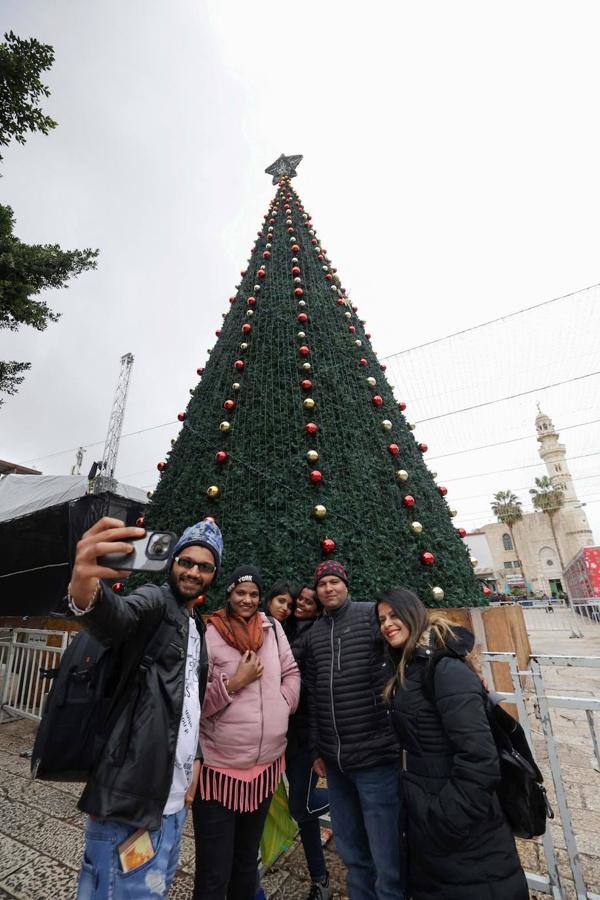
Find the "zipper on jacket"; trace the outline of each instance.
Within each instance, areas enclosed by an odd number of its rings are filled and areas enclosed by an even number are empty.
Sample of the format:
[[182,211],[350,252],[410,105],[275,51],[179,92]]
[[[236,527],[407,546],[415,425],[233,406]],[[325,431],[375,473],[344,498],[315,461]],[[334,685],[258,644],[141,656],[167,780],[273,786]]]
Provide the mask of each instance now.
[[264,717],[263,708],[262,687],[262,683],[261,679],[258,679],[259,683],[260,710],[261,722],[261,728],[259,745],[257,758],[256,761],[257,765],[260,758],[264,733]]
[[338,671],[341,671],[341,638],[338,638],[337,641],[338,646],[337,661],[337,667]]
[[341,742],[337,726],[335,714],[333,684],[335,655],[334,646],[334,623],[332,618],[331,623],[331,659],[330,682],[330,696],[331,702],[332,720],[338,743],[337,761],[340,771],[344,771],[341,765]]

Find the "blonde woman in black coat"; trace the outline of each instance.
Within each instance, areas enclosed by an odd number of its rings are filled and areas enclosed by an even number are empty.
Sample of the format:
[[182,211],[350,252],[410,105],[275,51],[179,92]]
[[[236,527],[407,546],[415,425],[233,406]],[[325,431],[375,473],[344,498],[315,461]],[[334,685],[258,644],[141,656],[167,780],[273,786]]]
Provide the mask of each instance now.
[[456,628],[440,610],[427,610],[415,594],[397,587],[382,594],[375,608],[382,634],[388,645],[394,673],[384,692],[403,757],[401,783],[406,814],[409,896],[415,900],[525,900],[530,896],[513,838],[495,792],[500,776],[497,750],[486,716],[483,684],[472,664],[473,637],[466,629]]

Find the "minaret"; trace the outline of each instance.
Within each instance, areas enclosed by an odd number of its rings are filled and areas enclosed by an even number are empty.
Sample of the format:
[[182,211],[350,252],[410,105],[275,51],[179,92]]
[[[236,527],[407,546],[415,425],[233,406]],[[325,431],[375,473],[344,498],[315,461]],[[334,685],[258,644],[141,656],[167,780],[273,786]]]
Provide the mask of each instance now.
[[564,445],[559,443],[559,436],[549,416],[542,412],[538,403],[538,414],[535,421],[538,442],[540,443],[539,454],[546,466],[549,477],[555,487],[562,487],[564,500],[564,508],[581,506],[575,492],[571,475],[566,460],[566,449]]
[[562,487],[564,502],[556,517],[556,526],[557,536],[560,541],[565,565],[584,547],[594,545],[593,535],[582,504],[578,499],[566,459],[566,447],[559,442],[559,436],[550,417],[542,412],[538,403],[538,414],[535,421],[540,456],[546,465],[548,475],[553,485]]

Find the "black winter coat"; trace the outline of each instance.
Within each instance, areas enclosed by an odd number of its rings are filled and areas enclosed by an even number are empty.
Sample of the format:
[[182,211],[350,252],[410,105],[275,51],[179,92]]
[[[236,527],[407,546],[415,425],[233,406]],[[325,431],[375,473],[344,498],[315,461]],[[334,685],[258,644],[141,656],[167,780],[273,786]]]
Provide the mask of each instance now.
[[392,721],[402,752],[403,769],[401,783],[407,821],[409,890],[413,900],[525,900],[529,895],[513,837],[495,793],[500,774],[497,750],[485,713],[483,685],[477,675],[455,656],[443,654],[435,667],[432,686],[426,675],[430,651],[418,649],[411,663],[407,666],[404,686],[396,691],[392,703]]
[[313,758],[321,757],[330,763],[336,763],[343,770],[366,768],[398,760],[398,750],[382,695],[385,679],[383,642],[375,616],[373,603],[348,600],[338,609],[324,614],[308,631],[305,671],[309,705],[310,727],[310,745]]
[[300,670],[301,678],[301,691],[299,703],[296,712],[290,716],[287,738],[287,747],[286,754],[291,757],[297,750],[309,746],[309,712],[306,682],[307,643],[309,632],[318,619],[310,620],[296,620],[294,631],[288,634],[288,638],[292,652]]
[[[208,659],[201,617],[178,603],[168,585],[159,587],[149,583],[127,597],[120,597],[103,585],[102,595],[91,611],[78,619],[83,627],[103,645],[122,649],[122,684],[134,676],[149,641],[158,627],[167,628],[173,623],[167,646],[144,677],[139,694],[132,696],[116,723],[78,803],[80,809],[96,817],[109,819],[152,830],[159,828],[173,778],[175,751],[183,704],[186,660],[190,615],[194,615],[201,642],[199,682],[201,703],[205,691],[208,668]],[[114,763],[124,741],[127,747],[125,758],[121,766]],[[132,712],[130,729],[126,726]]]

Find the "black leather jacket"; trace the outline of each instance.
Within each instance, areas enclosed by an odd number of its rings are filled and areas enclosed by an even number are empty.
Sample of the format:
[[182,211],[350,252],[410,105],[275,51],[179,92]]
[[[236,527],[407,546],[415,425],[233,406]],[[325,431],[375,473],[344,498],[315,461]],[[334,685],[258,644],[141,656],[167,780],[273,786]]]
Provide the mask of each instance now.
[[205,692],[208,667],[208,660],[202,620],[196,612],[190,613],[178,602],[167,583],[159,587],[149,583],[127,597],[120,597],[103,585],[101,596],[91,611],[79,619],[83,627],[102,644],[121,649],[122,683],[135,676],[146,647],[158,627],[168,629],[171,633],[158,659],[142,678],[140,690],[133,693],[118,719],[78,803],[80,809],[98,818],[109,819],[152,830],[158,829],[173,777],[175,751],[183,704],[185,673],[190,614],[194,617],[201,640],[201,653],[199,679],[201,703]]

